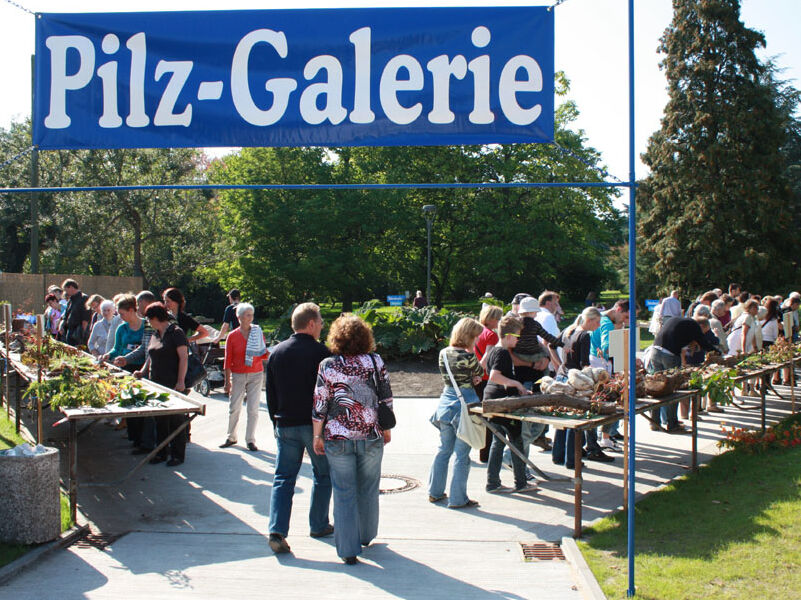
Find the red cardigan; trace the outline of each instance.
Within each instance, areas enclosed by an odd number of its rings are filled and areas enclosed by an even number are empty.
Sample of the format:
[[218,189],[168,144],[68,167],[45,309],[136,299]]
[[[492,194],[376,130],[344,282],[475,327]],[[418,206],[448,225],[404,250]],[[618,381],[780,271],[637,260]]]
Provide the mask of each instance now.
[[269,356],[269,352],[266,352],[261,356],[254,357],[252,365],[248,367],[245,363],[247,341],[241,332],[239,327],[230,333],[226,339],[224,365],[224,369],[229,369],[234,373],[257,373],[263,371],[262,361]]

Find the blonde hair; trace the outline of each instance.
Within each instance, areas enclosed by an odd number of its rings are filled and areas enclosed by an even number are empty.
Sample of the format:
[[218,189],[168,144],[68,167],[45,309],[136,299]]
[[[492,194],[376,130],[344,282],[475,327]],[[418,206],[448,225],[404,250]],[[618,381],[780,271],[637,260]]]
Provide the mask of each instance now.
[[311,322],[321,317],[320,309],[319,306],[311,302],[306,302],[298,305],[294,310],[291,317],[291,328],[296,332],[306,329]]
[[465,348],[472,347],[476,339],[482,332],[484,327],[481,323],[470,317],[464,317],[457,322],[452,331],[449,342],[451,346]]
[[585,308],[578,316],[574,322],[564,331],[564,339],[568,338],[578,327],[583,325],[592,320],[600,320],[601,316],[601,312],[595,307],[590,306]]
[[502,317],[503,313],[502,309],[498,306],[493,305],[489,304],[483,304],[478,320],[480,324],[486,327],[488,322],[492,320],[498,320]]

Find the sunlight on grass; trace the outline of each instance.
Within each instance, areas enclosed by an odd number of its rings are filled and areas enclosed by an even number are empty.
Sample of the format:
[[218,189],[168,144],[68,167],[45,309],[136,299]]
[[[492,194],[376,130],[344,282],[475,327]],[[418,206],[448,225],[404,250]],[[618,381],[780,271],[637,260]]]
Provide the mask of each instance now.
[[[715,458],[697,474],[679,480],[639,501],[636,511],[636,577],[638,598],[658,600],[713,598],[720,599],[799,598],[801,588],[801,448],[752,456],[732,451]],[[619,512],[586,531],[586,539],[578,544],[608,598],[625,598],[627,585],[626,515]]]

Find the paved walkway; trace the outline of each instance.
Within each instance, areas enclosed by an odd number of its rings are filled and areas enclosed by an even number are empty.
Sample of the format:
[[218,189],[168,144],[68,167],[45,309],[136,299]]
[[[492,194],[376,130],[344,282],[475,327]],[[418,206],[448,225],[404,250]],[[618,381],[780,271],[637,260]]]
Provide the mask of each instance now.
[[[482,503],[479,509],[456,511],[428,503],[425,482],[439,436],[427,420],[438,400],[429,398],[403,398],[395,400],[399,424],[385,453],[382,473],[413,478],[422,484],[414,490],[382,495],[379,538],[363,553],[361,565],[345,566],[336,556],[332,539],[318,540],[308,537],[308,507],[311,482],[309,465],[305,464],[298,481],[289,537],[292,555],[274,556],[267,545],[266,533],[275,448],[272,428],[263,406],[258,433],[259,452],[253,454],[240,447],[218,450],[226,434],[227,402],[223,395],[209,397],[207,416],[195,419],[186,463],[177,469],[147,465],[120,488],[82,488],[79,495],[80,509],[96,531],[122,535],[104,550],[74,546],[56,554],[6,584],[0,596],[20,600],[46,597],[75,598],[252,598],[281,592],[292,598],[314,593],[326,598],[446,598],[563,599],[584,597],[567,561],[523,562],[520,543],[555,541],[572,534],[573,506],[572,485],[565,483],[545,483],[536,495],[495,496],[484,493],[485,466],[474,463],[469,482],[469,495]],[[638,420],[638,494],[644,493],[687,471],[691,437],[651,432],[645,420]],[[123,434],[100,423],[81,437],[79,457],[83,481],[113,479],[134,463]],[[585,524],[616,509],[622,501],[620,454],[614,464],[587,463],[585,473]],[[747,426],[759,425],[759,411],[739,411],[729,407],[721,418],[705,416],[699,431],[700,460],[715,454],[720,420]],[[768,415],[772,422],[789,412],[789,402],[771,399]],[[546,471],[568,474],[551,464],[549,456],[534,448],[531,456]],[[382,480],[382,488],[398,488],[404,482],[389,478]],[[511,483],[511,472],[503,471],[504,483]],[[50,428],[55,438],[67,432]]]

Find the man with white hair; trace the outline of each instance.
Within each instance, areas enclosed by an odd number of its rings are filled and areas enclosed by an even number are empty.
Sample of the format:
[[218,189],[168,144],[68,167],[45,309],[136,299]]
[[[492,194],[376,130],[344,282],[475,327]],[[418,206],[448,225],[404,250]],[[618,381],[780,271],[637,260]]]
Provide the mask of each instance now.
[[670,295],[662,300],[661,311],[662,323],[664,324],[668,319],[676,317],[682,317],[681,303],[679,299],[679,293],[677,290],[673,290]]

